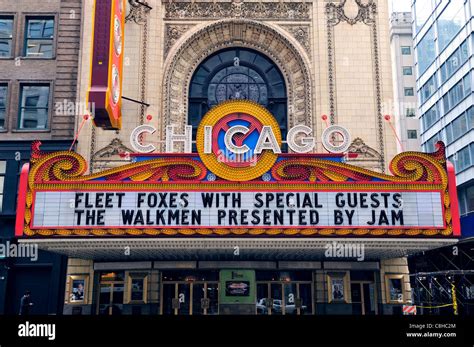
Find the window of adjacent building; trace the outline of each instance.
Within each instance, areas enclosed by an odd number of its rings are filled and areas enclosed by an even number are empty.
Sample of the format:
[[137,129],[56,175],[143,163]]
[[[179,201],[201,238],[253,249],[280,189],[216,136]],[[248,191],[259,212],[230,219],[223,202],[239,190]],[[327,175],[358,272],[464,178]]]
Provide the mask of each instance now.
[[26,24],[24,54],[26,57],[43,58],[53,58],[54,29],[54,17],[27,17]]
[[446,126],[446,133],[447,143],[449,144],[453,142],[464,135],[470,130],[474,129],[474,107],[472,107],[462,114],[452,122]]
[[423,129],[426,130],[439,120],[440,116],[438,106],[438,104],[436,104],[432,107],[421,117],[422,121]]
[[451,41],[455,36],[461,29],[465,21],[464,8],[464,0],[451,0],[437,20],[438,30],[438,35],[439,51],[441,52]]
[[437,77],[435,73],[422,87],[421,90],[421,95],[420,99],[422,104],[432,96],[435,92],[437,88]]
[[407,133],[408,139],[417,139],[417,130],[407,130]]
[[472,212],[474,211],[474,186],[471,186],[466,189],[466,197],[467,209],[467,213]]
[[420,30],[428,19],[432,12],[434,8],[433,0],[416,0],[415,5],[415,14],[416,22],[415,20],[416,32]]
[[413,108],[407,108],[405,113],[406,115],[406,117],[416,117],[416,110]]
[[418,70],[420,77],[424,73],[433,62],[436,57],[435,39],[434,30],[434,26],[432,26],[421,40],[419,44],[417,49],[418,63]]
[[5,129],[7,104],[8,86],[7,84],[0,84],[0,130],[1,130]]
[[469,53],[468,44],[465,40],[461,45],[446,61],[441,67],[441,80],[443,83],[449,79],[469,58]]
[[474,128],[474,107],[472,107],[467,111],[468,129],[469,130],[473,130]]
[[[463,113],[450,124],[450,127],[452,131],[452,140],[454,140],[458,138],[467,132],[467,128],[466,115],[467,114]],[[447,142],[451,142],[453,141],[449,141]]]
[[471,77],[470,73],[469,73],[446,93],[443,97],[443,101],[444,111],[446,113],[454,107],[466,97],[471,93]]
[[472,162],[471,153],[473,150],[474,146],[466,146],[454,155],[452,157],[452,161],[456,170],[456,174],[466,169],[472,165]]
[[414,89],[412,88],[404,88],[404,95],[407,96],[414,96]]
[[442,139],[441,132],[439,132],[432,137],[424,144],[424,148],[425,152],[429,152],[427,153],[434,152],[436,149],[436,144],[438,141],[442,141]]
[[408,66],[409,67],[403,67],[403,75],[410,76],[408,75],[413,75],[412,67]]
[[19,129],[40,130],[47,129],[48,123],[50,86],[45,84],[35,85],[26,84],[20,86],[21,93],[20,96],[19,123]]
[[1,213],[3,209],[3,205],[4,187],[6,170],[6,163],[8,163],[4,160],[1,160],[0,163],[0,211]]
[[402,55],[411,55],[411,47],[409,46],[403,46],[402,45],[401,50]]
[[0,16],[0,57],[12,57],[12,50],[13,30],[13,16],[7,16],[9,17]]

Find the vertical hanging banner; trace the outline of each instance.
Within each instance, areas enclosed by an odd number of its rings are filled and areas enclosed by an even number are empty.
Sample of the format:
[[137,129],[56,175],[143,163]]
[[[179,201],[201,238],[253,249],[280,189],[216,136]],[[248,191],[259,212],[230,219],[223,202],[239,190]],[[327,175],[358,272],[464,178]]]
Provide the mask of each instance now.
[[105,129],[121,129],[121,121],[122,88],[123,72],[123,57],[125,14],[125,0],[96,0],[94,7],[91,68],[90,85],[88,96],[88,102],[94,105],[95,112],[94,117],[94,124],[98,127]]

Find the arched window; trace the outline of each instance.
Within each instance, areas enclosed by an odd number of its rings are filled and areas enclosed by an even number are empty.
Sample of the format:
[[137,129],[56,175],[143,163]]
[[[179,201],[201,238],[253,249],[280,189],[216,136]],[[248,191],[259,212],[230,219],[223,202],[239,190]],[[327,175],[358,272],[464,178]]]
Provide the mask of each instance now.
[[287,132],[287,101],[286,86],[282,74],[276,65],[266,56],[254,50],[245,48],[232,48],[219,51],[204,60],[195,71],[190,84],[188,116],[188,124],[193,125],[193,139],[195,139],[197,127],[203,117],[210,108],[226,100],[239,99],[252,100],[266,107],[279,122],[284,140]]

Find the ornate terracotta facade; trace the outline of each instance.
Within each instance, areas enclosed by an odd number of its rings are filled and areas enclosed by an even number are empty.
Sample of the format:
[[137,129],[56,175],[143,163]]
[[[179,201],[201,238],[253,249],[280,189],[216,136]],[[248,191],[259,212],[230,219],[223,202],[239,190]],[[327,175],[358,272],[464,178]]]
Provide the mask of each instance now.
[[[132,129],[141,124],[149,123],[159,130],[154,140],[160,146],[166,125],[177,125],[180,130],[188,123],[189,91],[191,78],[201,62],[214,53],[226,48],[241,47],[253,49],[267,56],[281,70],[286,85],[288,127],[303,123],[314,129],[316,137],[320,135],[327,125],[320,117],[327,114],[331,124],[336,123],[348,128],[354,142],[352,148],[359,148],[362,141],[365,150],[359,152],[353,164],[384,172],[396,152],[395,139],[382,116],[392,111],[386,107],[392,103],[391,75],[388,36],[387,6],[385,2],[371,0],[315,1],[290,2],[286,1],[238,0],[216,1],[188,1],[148,0],[151,10],[133,1],[129,1],[125,38],[124,96],[146,103],[141,105],[125,101],[123,108],[123,129],[117,132],[94,129],[87,123],[79,138],[79,151],[90,163],[93,171],[106,167],[100,163],[112,142],[116,139],[129,149],[129,135]],[[81,96],[86,93],[88,82],[88,64],[89,46],[86,41],[83,46]],[[86,13],[83,38],[89,38],[90,19]],[[117,164],[128,157],[115,157]],[[317,151],[324,152],[322,146],[318,145]]]

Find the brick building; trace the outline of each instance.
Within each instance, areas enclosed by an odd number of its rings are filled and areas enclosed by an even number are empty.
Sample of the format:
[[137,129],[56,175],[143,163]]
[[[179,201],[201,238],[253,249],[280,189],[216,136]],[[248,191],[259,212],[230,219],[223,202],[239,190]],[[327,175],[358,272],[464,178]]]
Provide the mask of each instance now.
[[[1,0],[0,5],[0,242],[5,245],[9,242],[13,242],[19,172],[22,164],[29,161],[32,140],[41,140],[46,151],[68,150],[74,137],[75,112],[80,41],[82,10],[82,2],[78,0],[50,0],[38,2]],[[35,262],[27,258],[13,257],[0,258],[0,313],[18,314],[20,298],[25,290],[30,290],[35,307],[32,312],[38,314],[54,314],[62,311],[63,302],[62,297],[64,289],[60,284],[64,279],[67,258],[59,255],[41,251]]]

